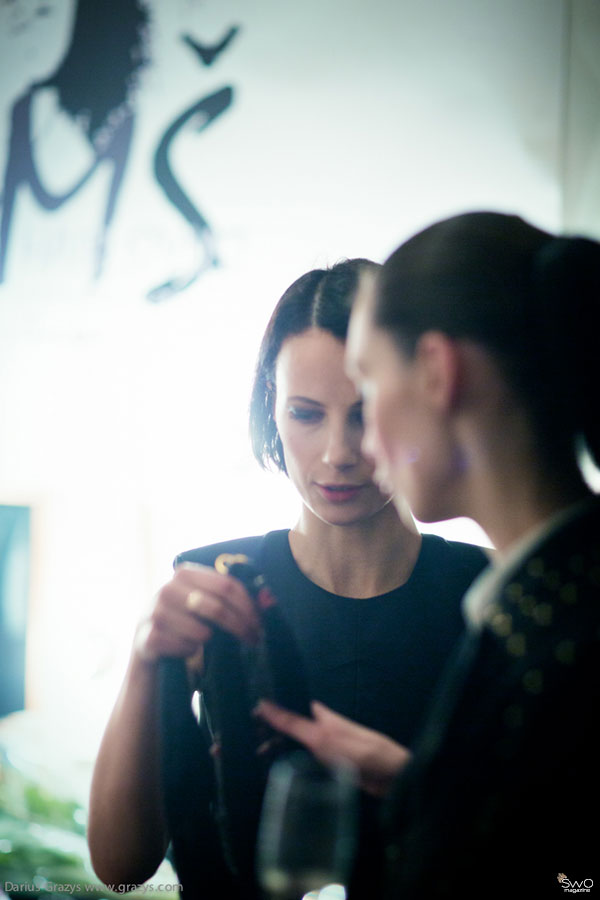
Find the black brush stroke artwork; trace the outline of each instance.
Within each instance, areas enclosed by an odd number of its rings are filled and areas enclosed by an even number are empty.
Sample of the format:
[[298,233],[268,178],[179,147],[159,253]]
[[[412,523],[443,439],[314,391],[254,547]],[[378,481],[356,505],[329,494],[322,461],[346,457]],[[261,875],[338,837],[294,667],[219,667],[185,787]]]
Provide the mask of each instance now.
[[154,159],[154,173],[166,196],[193,229],[200,252],[198,263],[189,274],[172,278],[148,293],[148,299],[154,302],[159,302],[188,287],[206,270],[218,265],[218,258],[212,229],[200,211],[194,206],[174,175],[170,164],[169,153],[172,144],[182,129],[190,120],[197,119],[196,131],[200,132],[204,130],[231,105],[233,93],[231,87],[226,87],[192,105],[178,117],[166,131],[156,151]]
[[[209,223],[188,197],[172,170],[169,154],[171,147],[181,131],[190,122],[195,125],[197,133],[204,131],[213,121],[230,107],[233,101],[233,88],[227,86],[204,98],[183,111],[166,130],[154,154],[154,175],[166,196],[192,228],[199,251],[198,261],[189,273],[172,277],[147,293],[148,299],[155,303],[164,301],[174,294],[185,289],[195,282],[204,271],[216,267],[219,263],[214,235]],[[210,66],[228,46],[240,29],[234,25],[216,45],[201,44],[186,33],[181,40],[193,50],[205,66]]]
[[104,213],[95,251],[94,278],[99,278],[102,272],[105,256],[108,232],[112,221],[130,150],[133,131],[133,116],[130,110],[126,112],[104,148],[96,150],[93,163],[69,190],[59,194],[48,192],[38,175],[33,155],[33,142],[31,138],[31,105],[35,92],[35,87],[13,105],[11,120],[11,132],[3,195],[2,212],[0,223],[0,283],[4,282],[10,242],[10,234],[17,193],[21,186],[28,185],[38,204],[47,211],[55,211],[71,199],[90,179],[102,164],[109,163],[113,169]]
[[[112,169],[104,213],[95,250],[94,278],[102,274],[109,229],[113,219],[130,152],[134,125],[134,112],[131,103],[131,94],[139,71],[146,63],[144,52],[148,14],[144,6],[134,0],[78,0],[70,45],[57,70],[47,79],[31,84],[23,95],[14,102],[11,114],[11,127],[2,196],[2,213],[0,221],[0,284],[5,281],[12,222],[19,190],[27,185],[39,205],[47,211],[55,211],[74,197],[101,165],[108,164]],[[38,92],[46,88],[55,88],[61,110],[79,125],[93,152],[92,163],[67,191],[51,193],[41,181],[35,161],[35,141],[32,128],[32,105]]]
[[211,66],[221,54],[229,45],[240,29],[238,26],[232,26],[226,33],[220,42],[212,45],[202,44],[188,34],[182,36],[182,41],[192,48],[205,66]]
[[[0,283],[5,282],[15,208],[20,190],[27,186],[40,207],[52,213],[74,197],[101,167],[110,166],[111,170],[103,214],[94,252],[94,280],[101,278],[106,259],[110,229],[113,222],[130,155],[135,124],[135,91],[140,70],[150,62],[147,51],[151,14],[142,0],[78,0],[71,43],[56,72],[43,81],[32,83],[13,105],[6,167],[1,199],[0,236]],[[149,301],[159,302],[189,287],[202,273],[218,264],[215,238],[211,226],[183,188],[171,165],[170,151],[181,130],[190,124],[200,134],[233,104],[233,88],[226,86],[198,100],[178,115],[165,129],[154,154],[154,175],[168,202],[172,204],[191,229],[198,249],[198,258],[188,273],[172,276],[147,294]],[[90,164],[68,189],[60,193],[52,193],[43,182],[35,163],[35,141],[32,129],[32,105],[38,92],[45,88],[55,88],[61,110],[79,125],[93,152]],[[233,25],[218,42],[206,45],[187,33],[181,39],[203,66],[211,66],[229,46],[240,29]]]

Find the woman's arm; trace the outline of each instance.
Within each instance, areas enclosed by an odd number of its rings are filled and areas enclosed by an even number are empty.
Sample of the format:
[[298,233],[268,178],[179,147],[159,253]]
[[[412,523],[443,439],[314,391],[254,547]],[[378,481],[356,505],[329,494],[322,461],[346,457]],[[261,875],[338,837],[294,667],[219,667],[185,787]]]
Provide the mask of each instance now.
[[88,838],[93,866],[100,879],[109,884],[140,884],[153,875],[164,857],[168,841],[161,804],[158,745],[157,662],[146,661],[135,648],[125,679],[102,740],[94,769],[90,798]]
[[164,656],[198,659],[215,623],[250,644],[256,640],[260,626],[252,602],[239,581],[203,566],[184,564],[158,594],[152,614],[139,626],[125,679],[102,740],[94,768],[90,798],[88,838],[93,866],[100,879],[105,883],[116,885],[141,883],[150,878],[162,861],[168,844],[160,787],[158,713],[158,679],[159,659]]
[[284,709],[269,701],[262,700],[255,713],[277,730],[284,733],[306,746],[317,758],[326,763],[343,761],[351,764],[358,771],[361,787],[367,792],[376,796],[385,796],[396,777],[411,758],[410,751],[387,736],[358,724],[334,712],[323,704],[316,702],[312,704],[313,719],[309,719]]

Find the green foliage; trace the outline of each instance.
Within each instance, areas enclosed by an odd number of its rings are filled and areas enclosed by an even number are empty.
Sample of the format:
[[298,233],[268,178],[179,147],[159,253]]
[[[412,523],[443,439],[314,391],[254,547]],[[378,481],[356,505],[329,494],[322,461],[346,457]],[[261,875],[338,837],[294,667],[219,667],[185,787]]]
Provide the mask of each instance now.
[[[34,898],[38,900],[55,900],[61,896],[98,900],[116,896],[100,883],[92,869],[85,833],[86,812],[82,805],[68,798],[53,794],[47,786],[36,782],[30,766],[27,773],[0,748],[0,885],[10,898]],[[127,894],[129,900],[177,897],[177,892],[167,894],[153,890],[146,886],[144,890]],[[172,871],[166,877],[172,882]]]

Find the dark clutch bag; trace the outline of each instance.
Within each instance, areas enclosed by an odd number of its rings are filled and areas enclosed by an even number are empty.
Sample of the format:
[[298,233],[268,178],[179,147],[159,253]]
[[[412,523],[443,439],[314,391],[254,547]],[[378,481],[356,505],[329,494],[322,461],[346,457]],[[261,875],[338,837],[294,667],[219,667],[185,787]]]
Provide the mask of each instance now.
[[[183,661],[170,659],[161,663],[161,715],[163,784],[168,827],[173,842],[174,862],[187,895],[227,889],[232,898],[243,885],[244,897],[256,896],[255,847],[263,795],[271,763],[292,748],[292,742],[270,733],[251,714],[261,696],[303,715],[310,716],[310,699],[303,661],[292,633],[259,569],[246,557],[225,555],[218,558],[214,567],[241,580],[255,603],[263,625],[263,638],[257,646],[247,646],[228,633],[217,628],[205,649],[205,672],[202,678],[200,725],[191,713],[190,690]],[[267,752],[256,752],[267,745]]]

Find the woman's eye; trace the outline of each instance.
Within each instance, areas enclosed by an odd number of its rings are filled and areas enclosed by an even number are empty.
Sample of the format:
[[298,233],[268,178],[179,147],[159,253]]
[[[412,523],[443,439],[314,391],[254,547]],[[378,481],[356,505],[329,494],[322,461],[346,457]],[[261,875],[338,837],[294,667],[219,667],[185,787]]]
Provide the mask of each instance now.
[[291,407],[289,410],[290,417],[300,422],[313,423],[320,421],[323,415],[320,410],[300,407]]
[[352,409],[349,415],[349,420],[351,424],[357,426],[362,427],[364,423],[363,411],[362,406]]

